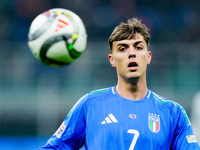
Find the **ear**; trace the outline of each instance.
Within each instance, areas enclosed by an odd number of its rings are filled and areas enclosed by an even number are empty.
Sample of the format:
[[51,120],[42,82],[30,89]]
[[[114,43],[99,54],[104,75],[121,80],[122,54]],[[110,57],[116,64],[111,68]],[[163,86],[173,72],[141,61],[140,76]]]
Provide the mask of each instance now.
[[147,60],[147,64],[150,64],[152,56],[152,55],[151,51],[148,51]]
[[111,65],[114,67],[116,67],[114,59],[112,54],[109,54],[108,57],[109,60]]

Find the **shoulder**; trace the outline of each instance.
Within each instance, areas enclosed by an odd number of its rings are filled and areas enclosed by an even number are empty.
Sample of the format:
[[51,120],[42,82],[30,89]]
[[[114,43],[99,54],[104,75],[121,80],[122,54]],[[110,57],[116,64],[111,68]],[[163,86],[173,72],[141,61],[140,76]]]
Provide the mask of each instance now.
[[92,91],[87,94],[88,96],[88,98],[94,98],[103,97],[108,95],[111,94],[112,87],[108,87],[110,88],[106,88],[95,90]]
[[107,96],[112,95],[112,87],[107,87],[109,88],[104,88],[91,91],[80,98],[78,102],[77,101],[77,105],[79,103],[83,105],[86,105],[91,103],[92,102],[96,101],[101,100],[105,97],[109,97]]
[[[71,117],[72,113],[76,112],[87,112],[88,108],[93,104],[96,102],[101,100],[105,98],[103,97],[106,97],[111,94],[112,88],[111,86],[110,88],[106,88],[95,90],[92,91],[82,96],[76,103],[72,108],[68,114],[67,118]],[[85,113],[81,113],[83,114]]]
[[151,98],[154,102],[155,103],[162,109],[167,109],[170,113],[172,115],[171,117],[175,116],[173,117],[177,118],[177,116],[178,116],[182,117],[186,119],[187,124],[190,124],[190,122],[186,112],[184,108],[178,103],[174,101],[163,97],[153,92],[151,92]]
[[169,107],[181,107],[181,105],[174,101],[163,97],[157,94],[152,91],[151,90],[151,94],[150,98],[157,103],[162,106]]
[[92,91],[82,96],[76,103],[72,108],[68,114],[66,119],[71,118],[72,114],[76,114],[76,116],[78,116],[77,114],[85,115],[83,114],[85,114],[87,110],[90,105],[91,104],[96,101],[101,100],[107,95],[111,92],[111,88],[103,88],[105,89],[100,89]]

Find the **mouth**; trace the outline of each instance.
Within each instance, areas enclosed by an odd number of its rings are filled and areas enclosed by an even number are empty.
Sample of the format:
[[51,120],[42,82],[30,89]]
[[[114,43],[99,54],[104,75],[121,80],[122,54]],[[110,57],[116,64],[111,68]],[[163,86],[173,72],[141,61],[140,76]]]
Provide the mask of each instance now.
[[137,67],[138,69],[138,64],[135,62],[130,62],[128,65],[129,70],[134,71],[136,71]]

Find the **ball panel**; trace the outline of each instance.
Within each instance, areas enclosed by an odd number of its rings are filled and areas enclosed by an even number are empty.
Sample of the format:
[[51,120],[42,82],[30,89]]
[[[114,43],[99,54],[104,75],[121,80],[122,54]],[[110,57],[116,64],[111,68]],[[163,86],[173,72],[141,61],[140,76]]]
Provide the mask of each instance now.
[[49,59],[54,60],[58,62],[62,62],[63,63],[68,64],[74,61],[74,60],[70,55],[67,49],[65,41],[61,41],[59,42],[58,42],[51,46],[48,50],[46,54],[46,59]]
[[[73,59],[70,57],[67,46],[68,42],[67,44],[66,42],[69,36],[56,36],[52,37],[46,40],[42,46],[40,52],[40,58],[42,62],[43,62],[47,61],[45,60],[51,58],[51,60],[54,60],[59,61],[65,63],[69,63],[73,62]],[[47,54],[48,52],[48,56]]]
[[65,16],[67,16],[67,18],[69,18],[74,28],[74,32],[77,33],[78,37],[76,42],[74,44],[74,50],[75,48],[77,52],[83,52],[85,50],[87,43],[87,36],[84,24],[83,23],[79,16],[72,12],[68,10],[64,9],[55,9],[51,10],[61,14]]
[[48,28],[53,23],[56,18],[56,16],[51,16],[43,14],[40,15],[34,20],[32,25],[30,29],[30,33],[28,35],[29,41],[35,40],[36,39],[40,37]]
[[76,51],[81,52],[82,52],[86,49],[87,41],[87,35],[82,33],[83,34],[79,34],[77,39],[75,43],[74,44],[74,49],[76,49]]

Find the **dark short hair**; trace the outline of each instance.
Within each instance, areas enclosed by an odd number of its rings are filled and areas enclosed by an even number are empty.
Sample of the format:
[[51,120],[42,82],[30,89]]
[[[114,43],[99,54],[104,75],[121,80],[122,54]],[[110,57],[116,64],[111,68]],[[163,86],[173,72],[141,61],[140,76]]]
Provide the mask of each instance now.
[[140,22],[142,21],[136,18],[132,18],[127,20],[127,23],[121,22],[123,23],[121,23],[117,26],[115,28],[111,34],[108,40],[111,52],[112,50],[112,45],[114,41],[118,41],[128,39],[132,39],[135,35],[136,33],[141,34],[144,38],[146,42],[148,47],[149,47],[150,43],[149,44],[150,40],[151,37],[150,36],[149,30],[146,26],[146,25]]

